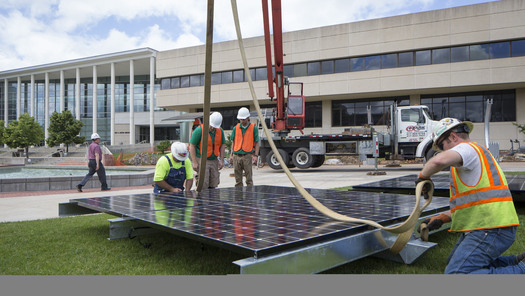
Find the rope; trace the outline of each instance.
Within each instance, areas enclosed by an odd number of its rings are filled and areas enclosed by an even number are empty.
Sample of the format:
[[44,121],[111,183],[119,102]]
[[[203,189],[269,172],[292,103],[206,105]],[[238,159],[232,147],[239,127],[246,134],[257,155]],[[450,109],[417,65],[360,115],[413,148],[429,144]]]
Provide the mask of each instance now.
[[197,192],[201,192],[203,186],[206,173],[206,165],[208,144],[209,124],[211,92],[211,78],[212,62],[213,26],[214,4],[214,0],[208,0],[207,15],[206,49],[205,60],[205,71],[203,113],[203,123],[201,133],[202,143],[200,147],[201,156],[198,175],[199,179],[196,190]]
[[[246,57],[243,41],[241,33],[236,0],[231,0],[232,9],[240,51],[252,98],[254,104],[265,134],[268,140],[273,152],[287,176],[304,198],[315,208],[322,213],[329,217],[342,222],[359,223],[365,224],[394,233],[399,235],[394,243],[390,248],[393,253],[397,253],[402,250],[410,238],[412,233],[421,213],[431,202],[434,188],[430,185],[432,187],[429,193],[429,198],[422,208],[419,208],[422,188],[426,183],[433,184],[429,181],[420,182],[416,188],[416,204],[412,212],[405,222],[399,225],[391,227],[385,227],[374,221],[349,217],[338,213],[325,206],[306,191],[302,186],[293,176],[287,166],[284,162],[274,143],[262,114],[254,88]],[[378,238],[382,244],[386,245],[381,233],[378,231]]]

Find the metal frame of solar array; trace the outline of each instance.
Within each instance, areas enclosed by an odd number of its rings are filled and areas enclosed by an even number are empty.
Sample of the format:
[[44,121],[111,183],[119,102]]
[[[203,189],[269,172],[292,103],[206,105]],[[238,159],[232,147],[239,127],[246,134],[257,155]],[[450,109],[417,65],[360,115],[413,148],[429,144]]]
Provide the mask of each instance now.
[[[131,217],[146,222],[152,226],[185,237],[231,250],[238,253],[258,257],[276,253],[282,251],[348,236],[370,230],[368,225],[338,222],[325,216],[314,208],[292,187],[263,186],[222,188],[204,190],[199,194],[193,191],[174,194],[141,194],[91,198],[71,199],[70,202],[82,207],[119,216]],[[401,222],[409,216],[415,204],[415,196],[316,189],[306,189],[326,206],[339,213],[352,217],[373,220],[385,225],[389,225]],[[423,214],[428,215],[448,209],[448,199],[436,197]]]
[[[415,192],[415,181],[417,178],[417,174],[413,174],[400,177],[362,184],[353,186],[352,190],[370,190],[377,191],[398,190],[404,193]],[[505,175],[510,190],[515,198],[515,200],[519,200],[523,199],[523,194],[525,194],[525,175],[517,174],[507,174]],[[449,174],[438,174],[431,177],[434,184],[436,193],[440,196],[449,196]]]

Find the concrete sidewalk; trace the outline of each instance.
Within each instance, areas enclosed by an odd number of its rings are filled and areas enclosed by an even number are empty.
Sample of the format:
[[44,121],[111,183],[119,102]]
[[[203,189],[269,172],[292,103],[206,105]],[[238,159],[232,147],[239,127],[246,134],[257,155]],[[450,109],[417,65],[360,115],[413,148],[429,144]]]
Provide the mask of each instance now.
[[[0,222],[6,222],[54,218],[58,217],[58,204],[74,198],[109,196],[127,194],[152,193],[152,185],[136,187],[115,187],[110,191],[101,192],[98,188],[87,189],[80,193],[75,189],[67,190],[40,192],[16,192],[0,193]],[[377,171],[372,165],[324,165],[318,168],[305,170],[297,169],[290,169],[294,177],[304,188],[313,188],[326,189],[350,186],[398,177],[419,172],[423,165],[419,164],[404,165],[400,167],[388,168],[382,165],[378,166]],[[293,186],[293,184],[282,170],[274,170],[266,166],[258,169],[254,167],[254,185]],[[232,168],[221,169],[221,182],[219,187],[233,187],[235,183]],[[525,171],[525,163],[512,163],[500,163],[504,171]],[[384,172],[384,175],[369,175],[368,172]]]

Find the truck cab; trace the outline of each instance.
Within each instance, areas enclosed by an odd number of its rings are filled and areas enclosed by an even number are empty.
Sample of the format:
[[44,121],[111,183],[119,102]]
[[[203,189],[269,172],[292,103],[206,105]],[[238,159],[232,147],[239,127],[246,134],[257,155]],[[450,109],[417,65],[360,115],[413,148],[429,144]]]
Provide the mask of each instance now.
[[432,130],[437,121],[432,120],[430,116],[428,106],[415,105],[413,106],[409,106],[397,107],[396,112],[395,133],[395,137],[397,144],[398,153],[406,158],[414,157],[425,157],[432,144]]

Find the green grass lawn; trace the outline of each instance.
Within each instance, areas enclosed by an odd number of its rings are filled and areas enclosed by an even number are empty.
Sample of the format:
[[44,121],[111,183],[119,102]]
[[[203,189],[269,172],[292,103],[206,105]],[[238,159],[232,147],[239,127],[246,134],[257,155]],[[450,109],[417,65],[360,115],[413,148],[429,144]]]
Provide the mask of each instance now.
[[[107,219],[116,218],[106,214],[89,215],[32,221],[0,223],[0,275],[212,275],[239,274],[239,268],[231,262],[247,257],[167,233],[153,234],[141,237],[142,243],[151,243],[151,248],[145,248],[139,243],[138,238],[130,239],[107,240],[109,232],[109,223]],[[410,266],[381,259],[369,257],[352,262],[324,272],[324,274],[441,274],[445,267],[445,261],[457,238],[457,234],[442,232],[431,236],[429,240],[439,245],[431,249]],[[525,251],[525,227],[519,227],[516,242],[505,254],[517,254]],[[516,204],[521,224],[525,226],[525,204]]]

